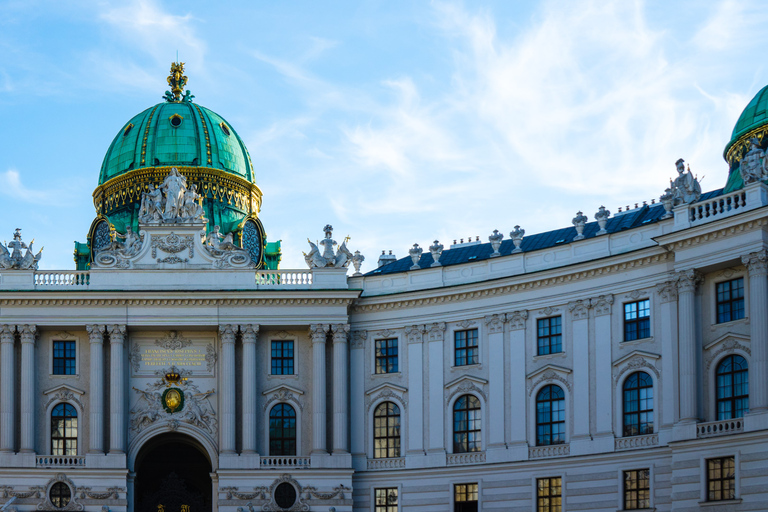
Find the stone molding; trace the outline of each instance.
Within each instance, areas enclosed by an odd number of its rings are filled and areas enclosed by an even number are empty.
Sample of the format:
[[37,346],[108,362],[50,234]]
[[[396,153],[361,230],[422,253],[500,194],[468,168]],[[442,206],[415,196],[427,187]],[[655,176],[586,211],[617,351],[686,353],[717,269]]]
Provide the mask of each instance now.
[[86,299],[80,298],[64,299],[58,298],[24,299],[0,299],[0,306],[4,307],[13,306],[147,306],[300,306],[323,305],[348,305],[355,299],[349,298],[304,298],[282,299],[183,299],[99,299]]
[[48,397],[48,399],[44,405],[44,409],[47,411],[48,407],[56,401],[65,402],[75,402],[79,407],[81,413],[85,414],[85,407],[78,397],[85,394],[85,392],[71,386],[65,385],[61,385],[43,392],[44,396]]
[[666,303],[673,302],[677,301],[678,297],[678,292],[677,287],[675,281],[666,281],[656,285],[656,291],[661,299],[661,303]]
[[677,250],[686,248],[722,238],[727,238],[733,235],[760,228],[768,225],[768,219],[763,218],[745,222],[737,225],[724,228],[686,239],[672,242],[665,246],[671,251],[670,254]]
[[384,329],[374,333],[373,336],[377,338],[390,338],[396,335],[398,331],[394,331],[389,329]]
[[503,314],[496,314],[485,316],[485,323],[488,329],[488,334],[496,334],[504,332],[504,325],[506,321],[506,315],[502,313]]
[[596,316],[610,315],[614,301],[614,296],[611,294],[604,294],[606,295],[601,295],[595,298],[590,298],[590,306],[595,312]]
[[588,311],[591,306],[589,299],[584,300],[580,300],[574,301],[568,303],[568,308],[573,320],[580,320],[588,318]]
[[445,385],[445,401],[446,407],[450,406],[453,399],[460,394],[476,394],[481,397],[486,405],[488,403],[487,394],[485,390],[488,383],[486,380],[470,376],[464,376]]
[[15,334],[16,330],[14,325],[3,324],[5,325],[0,325],[0,343],[9,343],[13,344],[15,340]]
[[427,338],[427,342],[440,342],[444,341],[444,337],[446,328],[445,322],[436,322],[438,323],[427,324],[425,327],[425,331]]
[[[571,391],[571,387],[569,375],[573,372],[569,369],[550,364],[545,366],[538,370],[530,374],[526,377],[527,383],[527,389],[529,397],[530,397],[534,390],[538,388],[540,384],[544,383],[549,384],[560,382],[566,387],[569,392]],[[539,378],[532,382],[533,379],[539,375]]]
[[750,277],[754,276],[759,277],[765,277],[768,273],[768,251],[762,248],[762,250],[744,255],[741,259],[743,264],[747,267]]
[[384,383],[366,392],[365,401],[366,410],[370,413],[372,406],[381,400],[392,400],[398,403],[404,413],[408,405],[408,400],[406,397],[408,392],[407,388],[402,387],[392,383]]
[[465,320],[457,322],[456,326],[461,329],[467,329],[478,324],[473,320],[469,320],[465,319]]
[[737,354],[739,351],[748,355],[751,356],[751,348],[739,342],[739,340],[749,342],[745,339],[741,339],[741,336],[727,335],[704,348],[706,353],[705,360],[706,369],[709,370],[714,362],[719,360],[721,355],[725,354],[728,355]]
[[366,330],[356,330],[351,332],[351,348],[364,348],[366,340],[367,340],[368,334]]
[[300,411],[303,411],[304,403],[299,397],[305,393],[301,390],[284,384],[265,391],[261,394],[266,397],[269,397],[262,407],[266,414],[266,412],[273,403],[280,402],[286,403],[290,402],[296,405]]
[[424,326],[413,325],[405,328],[405,332],[407,343],[422,343],[423,339]]
[[638,371],[646,368],[652,371],[658,381],[660,374],[655,362],[660,359],[659,355],[641,351],[634,351],[613,363],[614,385],[617,385],[623,375],[631,371]]
[[529,315],[527,310],[517,310],[506,314],[506,321],[508,322],[510,330],[516,330],[525,329],[526,325],[526,321]]
[[[38,504],[36,508],[41,511],[46,510],[69,511],[80,511],[84,510],[84,505],[78,501],[79,496],[77,492],[79,490],[72,481],[63,473],[57,473],[54,478],[48,481],[44,486],[44,491],[42,497],[42,501]],[[61,482],[68,486],[71,492],[71,499],[65,507],[61,508],[54,507],[49,498],[51,487],[55,484]]]

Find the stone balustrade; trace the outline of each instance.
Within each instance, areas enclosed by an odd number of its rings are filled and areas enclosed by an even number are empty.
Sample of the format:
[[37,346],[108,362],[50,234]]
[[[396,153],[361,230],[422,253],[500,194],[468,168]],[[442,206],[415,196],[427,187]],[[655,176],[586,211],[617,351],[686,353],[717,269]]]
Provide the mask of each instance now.
[[36,467],[41,468],[69,468],[86,467],[86,460],[85,456],[67,456],[39,455],[35,457],[36,461]]
[[404,456],[397,458],[371,459],[368,459],[367,464],[367,469],[370,470],[393,469],[400,468],[404,468],[406,464]]
[[658,434],[651,434],[647,435],[634,436],[615,439],[615,450],[618,451],[649,447],[658,445]]
[[570,453],[570,448],[568,444],[559,444],[557,445],[539,446],[533,447],[529,447],[529,459],[534,459],[563,456],[568,456]]
[[255,282],[259,287],[266,286],[304,286],[311,285],[313,281],[313,275],[311,271],[293,270],[282,270],[278,271],[272,270],[264,270],[262,271],[257,271],[255,277]]
[[736,419],[724,420],[697,424],[697,438],[703,438],[720,436],[743,432],[743,418],[738,418]]
[[35,287],[54,286],[54,287],[63,286],[80,286],[87,287],[90,280],[89,271],[36,271],[34,274],[34,281]]
[[446,459],[446,463],[448,466],[472,464],[484,463],[486,460],[486,456],[485,452],[472,452],[468,453],[447,454]]
[[743,190],[739,190],[730,194],[716,197],[707,201],[702,201],[694,204],[689,207],[689,220],[693,223],[705,222],[729,216],[744,210],[747,205],[747,193]]
[[261,456],[260,466],[262,469],[283,468],[290,468],[295,469],[310,468],[311,462],[311,457],[283,456]]

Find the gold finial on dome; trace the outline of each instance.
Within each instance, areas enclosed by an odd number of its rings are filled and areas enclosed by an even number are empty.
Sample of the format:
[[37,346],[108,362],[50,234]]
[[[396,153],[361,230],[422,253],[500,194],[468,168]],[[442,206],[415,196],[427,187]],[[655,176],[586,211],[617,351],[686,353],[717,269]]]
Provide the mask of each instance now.
[[170,86],[172,95],[166,92],[166,100],[178,102],[182,101],[181,95],[188,79],[187,76],[183,75],[184,71],[184,62],[172,62],[170,70],[170,74],[167,78],[168,83]]

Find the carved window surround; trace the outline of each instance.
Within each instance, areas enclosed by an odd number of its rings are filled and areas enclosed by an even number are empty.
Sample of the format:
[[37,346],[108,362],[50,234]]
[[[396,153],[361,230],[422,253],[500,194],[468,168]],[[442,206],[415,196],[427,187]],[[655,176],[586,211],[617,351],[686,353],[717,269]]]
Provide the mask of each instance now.
[[458,378],[444,385],[445,393],[445,403],[450,411],[452,403],[457,396],[465,394],[473,394],[480,398],[484,408],[487,401],[487,392],[488,380],[481,378],[468,375]]
[[552,364],[549,364],[531,373],[526,376],[528,393],[530,397],[535,390],[543,385],[550,384],[555,384],[564,387],[570,392],[571,390],[571,376],[572,370]]
[[[657,366],[661,356],[657,354],[638,350],[635,350],[617,360],[612,363],[614,380],[614,385],[618,385],[624,375],[634,370],[639,371],[646,369],[646,373],[651,373],[655,376],[654,385],[660,377],[660,372]],[[658,397],[658,394],[653,395]]]

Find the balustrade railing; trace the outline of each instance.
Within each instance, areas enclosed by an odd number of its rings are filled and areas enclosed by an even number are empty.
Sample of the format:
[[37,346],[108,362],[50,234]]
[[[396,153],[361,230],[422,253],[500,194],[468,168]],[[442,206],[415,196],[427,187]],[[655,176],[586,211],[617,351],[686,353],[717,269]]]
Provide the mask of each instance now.
[[36,271],[34,275],[34,284],[37,286],[87,286],[90,280],[89,271]]
[[276,286],[299,285],[312,285],[312,273],[308,271],[292,270],[276,271],[265,270],[267,271],[256,271],[255,284],[262,286]]
[[284,456],[280,457],[276,456],[263,456],[261,459],[260,467],[264,469],[277,468],[310,468],[311,462],[311,457]]
[[620,438],[615,439],[615,450],[626,450],[638,448],[654,446],[658,445],[658,434],[651,434],[647,435],[643,435]]
[[38,455],[36,458],[36,466],[44,468],[73,467],[86,467],[86,461],[85,456],[64,456],[42,455]]
[[697,437],[702,438],[720,436],[735,433],[743,432],[743,419],[737,418],[738,419],[724,420],[697,424]]
[[747,195],[743,189],[733,193],[697,203],[689,207],[689,220],[693,222],[705,219],[712,219],[716,217],[722,217],[734,210],[744,209],[746,206]]
[[367,464],[367,469],[372,470],[388,469],[405,468],[405,460],[404,456],[399,458],[372,459],[368,459]]
[[568,444],[559,444],[557,445],[539,446],[533,447],[529,447],[529,459],[532,459],[561,456],[566,456],[570,454],[570,448]]
[[446,459],[446,464],[450,466],[453,465],[459,465],[483,463],[486,459],[486,455],[485,452],[471,452],[469,453],[447,454]]

